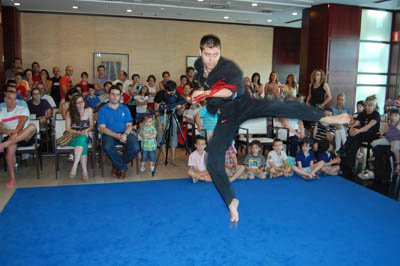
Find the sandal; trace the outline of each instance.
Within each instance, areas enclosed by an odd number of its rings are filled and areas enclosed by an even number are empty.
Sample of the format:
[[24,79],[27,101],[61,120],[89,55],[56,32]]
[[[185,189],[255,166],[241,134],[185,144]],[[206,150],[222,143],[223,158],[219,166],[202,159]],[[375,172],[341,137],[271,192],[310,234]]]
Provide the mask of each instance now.
[[15,179],[11,179],[6,183],[5,187],[8,188],[13,188],[16,182],[15,183]]
[[87,174],[82,174],[82,181],[86,183],[88,182],[88,174],[86,173]]

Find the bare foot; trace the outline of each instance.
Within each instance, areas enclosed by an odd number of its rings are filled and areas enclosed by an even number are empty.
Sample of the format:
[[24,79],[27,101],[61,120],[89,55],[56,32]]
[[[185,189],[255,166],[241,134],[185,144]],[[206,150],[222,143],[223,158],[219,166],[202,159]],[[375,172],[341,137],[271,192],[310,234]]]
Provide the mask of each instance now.
[[237,209],[238,209],[239,204],[239,200],[235,198],[234,198],[229,206],[230,216],[231,216],[230,221],[232,223],[237,223],[239,220],[239,214]]
[[332,116],[321,117],[320,122],[322,122],[330,124],[346,124],[350,122],[350,117],[347,113],[343,113],[338,115]]

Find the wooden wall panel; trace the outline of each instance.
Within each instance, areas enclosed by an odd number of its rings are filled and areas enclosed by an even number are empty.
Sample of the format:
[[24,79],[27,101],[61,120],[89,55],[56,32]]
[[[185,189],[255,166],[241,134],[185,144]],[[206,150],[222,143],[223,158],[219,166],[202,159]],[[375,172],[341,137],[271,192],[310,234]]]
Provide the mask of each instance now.
[[281,83],[283,83],[286,81],[286,77],[291,73],[295,75],[297,80],[299,80],[300,51],[300,43],[301,29],[280,27],[275,27],[274,30],[273,55],[272,67],[273,71],[276,71],[279,75]]
[[6,70],[7,69],[12,67],[12,62],[14,57],[21,57],[21,47],[20,28],[20,24],[19,11],[14,7],[7,6],[3,7],[2,18],[3,24],[3,28],[4,42],[3,40],[4,48],[4,58]]

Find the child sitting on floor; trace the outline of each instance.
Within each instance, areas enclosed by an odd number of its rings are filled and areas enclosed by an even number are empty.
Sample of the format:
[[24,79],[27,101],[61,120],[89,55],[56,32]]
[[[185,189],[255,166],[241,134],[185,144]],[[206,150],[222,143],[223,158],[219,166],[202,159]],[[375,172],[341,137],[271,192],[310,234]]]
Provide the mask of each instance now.
[[242,165],[238,165],[238,162],[236,154],[237,154],[237,151],[234,145],[234,140],[233,142],[226,151],[225,154],[225,169],[226,173],[229,178],[230,182],[232,182],[241,176],[241,175],[245,170],[244,166]]
[[281,139],[275,138],[272,145],[273,149],[273,150],[268,153],[267,162],[267,171],[270,175],[270,178],[274,178],[280,176],[292,176],[293,173],[288,163],[288,157],[286,153],[283,149],[283,143]]
[[207,169],[206,170],[206,166],[205,162],[207,154],[205,150],[206,146],[206,141],[204,137],[202,136],[197,136],[196,139],[195,144],[196,150],[189,155],[188,166],[190,167],[187,173],[192,179],[193,183],[195,183],[199,180],[204,180],[202,181],[210,182],[212,181],[209,173]]
[[244,163],[244,167],[246,171],[246,175],[243,179],[254,179],[255,177],[256,176],[262,179],[265,179],[266,175],[264,171],[265,167],[266,164],[265,159],[261,153],[260,155],[260,151],[262,147],[260,141],[256,140],[255,140],[250,143],[250,148],[251,152],[246,156],[243,163]]
[[323,174],[332,175],[337,175],[340,170],[340,166],[338,165],[340,161],[339,157],[333,158],[334,157],[332,152],[333,148],[329,141],[327,139],[323,139],[319,141],[318,148],[318,162],[322,161],[325,163],[324,164],[320,170]]
[[301,144],[301,150],[297,153],[296,157],[297,167],[296,165],[292,166],[292,168],[296,173],[300,174],[303,179],[308,180],[315,179],[319,179],[318,175],[316,175],[316,172],[320,170],[323,167],[324,163],[323,161],[317,162],[319,163],[314,164],[314,155],[313,151],[309,150],[311,149],[311,140],[307,138],[305,138]]

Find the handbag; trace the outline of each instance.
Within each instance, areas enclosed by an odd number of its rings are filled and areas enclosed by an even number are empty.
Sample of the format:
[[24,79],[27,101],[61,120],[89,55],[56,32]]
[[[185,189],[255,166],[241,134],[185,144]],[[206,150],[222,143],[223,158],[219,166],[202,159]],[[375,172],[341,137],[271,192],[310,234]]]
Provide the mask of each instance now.
[[78,135],[77,133],[74,133],[70,131],[65,131],[62,136],[56,139],[56,145],[60,147],[64,147],[68,145],[70,141]]

